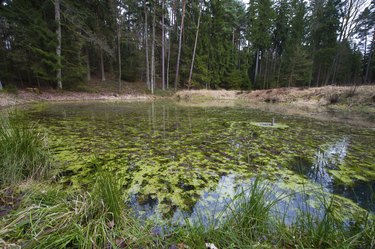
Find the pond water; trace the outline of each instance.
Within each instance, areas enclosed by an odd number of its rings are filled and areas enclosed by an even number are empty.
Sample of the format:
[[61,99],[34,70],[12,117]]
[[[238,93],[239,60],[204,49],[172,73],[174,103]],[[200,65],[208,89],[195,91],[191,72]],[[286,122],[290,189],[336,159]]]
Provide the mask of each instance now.
[[[74,188],[83,188],[93,183],[98,168],[112,172],[120,185],[128,202],[141,217],[158,216],[179,218],[186,214],[196,216],[204,210],[219,212],[225,204],[231,200],[238,190],[250,185],[254,178],[260,176],[266,179],[275,191],[288,191],[314,188],[343,197],[344,202],[355,203],[366,210],[375,211],[374,191],[375,183],[375,129],[317,120],[310,118],[272,113],[240,106],[224,107],[205,107],[180,105],[173,102],[138,102],[120,103],[94,102],[92,103],[61,103],[39,104],[22,110],[23,118],[28,121],[36,121],[48,133],[49,143],[61,169],[58,181]],[[253,124],[272,122],[273,118],[279,127],[269,127]],[[298,204],[300,197],[296,196],[293,201]]]

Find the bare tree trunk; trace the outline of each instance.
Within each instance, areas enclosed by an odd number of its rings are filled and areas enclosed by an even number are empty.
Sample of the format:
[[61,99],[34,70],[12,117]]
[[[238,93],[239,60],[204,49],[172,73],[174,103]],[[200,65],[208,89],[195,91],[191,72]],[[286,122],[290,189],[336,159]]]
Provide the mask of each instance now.
[[100,48],[100,53],[101,65],[101,69],[102,81],[106,81],[104,66],[103,50],[101,49]]
[[280,56],[280,62],[278,70],[277,80],[276,87],[279,87],[280,77],[282,65],[282,59]]
[[89,49],[87,48],[86,64],[87,66],[87,81],[90,81],[91,79],[91,73],[90,62],[89,53]]
[[182,15],[180,31],[179,38],[179,43],[178,54],[176,66],[176,73],[174,85],[176,91],[177,90],[177,86],[179,77],[179,68],[181,53],[182,41],[182,37],[184,26],[184,20],[185,12],[186,0],[182,0]]
[[152,43],[151,60],[151,91],[152,95],[154,93],[155,83],[155,33],[156,27],[155,29],[156,23],[156,9],[155,4],[157,3],[154,3],[153,24],[152,26]]
[[147,12],[147,7],[146,2],[145,0],[144,6],[145,22],[144,26],[145,32],[145,41],[146,59],[146,82],[149,90],[150,88],[151,90],[150,77],[149,58],[149,54],[148,37],[148,29]]
[[164,18],[165,4],[165,0],[162,0],[162,89],[165,90],[165,31],[164,22],[165,16]]
[[57,68],[57,87],[60,89],[62,89],[62,79],[61,60],[61,42],[62,38],[61,31],[61,26],[60,7],[60,0],[55,0],[54,5],[55,3],[55,20],[57,25],[56,34],[58,43],[56,48],[57,62],[58,67]]
[[167,66],[166,81],[166,88],[169,89],[169,82],[170,66],[170,62],[171,46],[171,38],[169,35],[168,46],[168,51]]
[[319,85],[321,72],[321,64],[319,64],[318,75],[317,74],[316,87],[320,86]]
[[[115,14],[115,18],[117,29],[117,43],[118,61],[118,93],[120,93],[122,89],[122,72],[121,53],[121,16],[118,15],[118,12],[117,7],[114,3],[113,9],[114,7]],[[120,23],[117,22],[119,21]],[[118,19],[120,20],[117,20]]]
[[265,55],[266,59],[266,63],[265,67],[266,65],[265,69],[263,83],[263,89],[266,89],[267,87],[267,81],[268,65],[269,60],[268,57],[268,52],[266,57]]
[[201,10],[201,6],[199,6],[200,10],[199,9],[199,14],[197,28],[196,33],[194,46],[192,59],[191,64],[189,75],[188,85],[190,89],[191,86],[191,83],[193,70],[195,58],[196,52],[197,43],[198,39],[200,23],[202,8]]
[[370,50],[369,56],[366,69],[365,79],[365,83],[368,83],[369,81],[369,74],[370,70],[371,62],[373,56],[373,52],[375,44],[375,33],[374,33],[371,45]]
[[256,84],[257,76],[258,78],[259,64],[259,49],[257,49],[256,56],[256,66],[254,76],[254,85]]

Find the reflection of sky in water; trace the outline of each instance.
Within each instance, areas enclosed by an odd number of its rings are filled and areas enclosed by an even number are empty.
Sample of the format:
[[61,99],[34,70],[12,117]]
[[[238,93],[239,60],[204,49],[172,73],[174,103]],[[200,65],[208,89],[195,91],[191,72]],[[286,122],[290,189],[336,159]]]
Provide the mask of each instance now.
[[[235,198],[237,194],[244,193],[248,198],[254,179],[244,180],[238,179],[236,175],[231,174],[226,176],[222,176],[215,190],[204,192],[199,199],[190,212],[188,212],[177,209],[174,214],[172,220],[174,224],[184,225],[188,221],[193,224],[198,223],[206,226],[218,226],[230,213],[224,212],[228,206],[233,204],[237,201]],[[278,200],[271,210],[272,214],[283,218],[286,224],[290,224],[294,222],[296,217],[298,217],[298,212],[308,212],[318,217],[322,217],[324,212],[323,205],[318,201],[324,196],[320,190],[316,191],[312,195],[310,190],[304,190],[297,192],[283,188],[280,184],[267,181],[263,181],[259,187],[263,188],[267,188],[266,201],[271,201]],[[162,215],[157,210],[157,201],[151,200],[145,204],[141,205],[137,202],[136,196],[132,196],[131,203],[137,215],[143,219],[153,219],[162,220]]]
[[329,169],[336,169],[338,165],[342,163],[347,153],[347,149],[349,144],[349,139],[345,138],[339,140],[335,143],[331,145],[324,151],[318,151],[316,154],[316,158],[311,168],[307,173],[306,176],[310,179],[319,184],[323,187],[325,191],[331,191],[333,183],[333,178],[328,172]]
[[[183,223],[186,218],[191,222],[202,221],[206,225],[223,212],[226,206],[231,202],[233,198],[239,191],[241,186],[245,186],[245,183],[239,184],[236,180],[236,176],[234,174],[226,176],[222,176],[215,190],[211,191],[207,191],[203,193],[198,201],[194,206],[190,212],[183,211],[178,209],[174,212],[173,221],[180,224]],[[157,219],[161,219],[161,214],[157,210],[157,201],[151,200],[141,205],[137,200],[136,195],[132,195],[130,199],[130,203],[137,215],[143,219],[152,218]]]
[[235,195],[241,191],[241,185],[244,186],[244,183],[240,184],[236,182],[236,176],[233,174],[226,176],[222,176],[220,180],[217,187],[214,191],[206,192],[202,194],[200,199],[194,206],[191,213],[184,212],[180,210],[177,210],[174,215],[173,220],[179,223],[184,222],[184,218],[188,218],[190,222],[196,222],[200,221],[206,226],[212,222],[220,215],[221,215],[227,205],[231,202]]
[[370,211],[375,212],[375,181],[369,182],[354,182],[353,186],[348,186],[338,183],[336,183],[334,177],[329,174],[329,170],[334,169],[338,169],[340,164],[342,164],[345,158],[350,142],[348,138],[344,137],[328,147],[325,151],[317,151],[315,160],[312,165],[301,165],[297,167],[296,171],[303,174],[310,179],[321,186],[324,191],[339,195],[352,200],[360,206]]

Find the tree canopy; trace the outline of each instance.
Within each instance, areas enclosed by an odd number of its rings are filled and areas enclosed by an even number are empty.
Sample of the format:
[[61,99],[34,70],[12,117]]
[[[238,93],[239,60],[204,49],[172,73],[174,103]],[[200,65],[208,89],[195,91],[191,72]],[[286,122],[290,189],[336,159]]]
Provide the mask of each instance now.
[[72,88],[94,76],[105,82],[109,78],[118,78],[120,87],[122,81],[130,82],[139,81],[146,82],[149,88],[159,87],[165,89],[175,85],[179,88],[263,89],[288,86],[321,86],[331,84],[356,84],[373,83],[375,79],[374,51],[375,47],[375,1],[361,0],[251,0],[245,3],[238,0],[144,0],[140,1],[120,0],[85,0],[81,1],[67,0],[1,0],[0,5],[0,80],[5,84],[9,83],[27,86],[46,86],[59,87],[59,78],[64,89]]

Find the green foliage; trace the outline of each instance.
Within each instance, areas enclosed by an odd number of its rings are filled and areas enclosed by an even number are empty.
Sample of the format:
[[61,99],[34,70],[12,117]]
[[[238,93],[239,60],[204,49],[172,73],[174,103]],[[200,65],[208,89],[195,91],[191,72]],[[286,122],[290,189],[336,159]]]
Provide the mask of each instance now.
[[[319,0],[309,3],[302,0],[253,0],[246,5],[238,0],[224,0],[202,1],[187,1],[185,23],[183,33],[181,65],[179,84],[183,87],[187,86],[199,14],[202,9],[192,84],[194,88],[257,89],[284,86],[302,86],[356,83],[361,80],[371,82],[374,74],[373,51],[375,46],[372,35],[374,19],[374,3],[364,9],[357,19],[349,21],[352,30],[344,30],[346,6],[354,15],[361,10],[355,10],[356,6],[348,7],[346,2],[335,0]],[[113,76],[119,73],[118,67],[119,59],[122,65],[120,79],[131,82],[145,81],[146,61],[146,28],[148,34],[149,54],[151,50],[153,14],[156,19],[155,54],[156,78],[161,79],[161,62],[163,56],[169,65],[168,76],[171,83],[175,75],[179,32],[182,12],[180,2],[166,1],[164,11],[160,2],[149,1],[139,2],[126,0],[116,1],[61,1],[62,47],[62,59],[56,56],[57,39],[55,17],[53,1],[43,0],[15,0],[0,4],[0,80],[21,85],[56,86],[56,71],[61,67],[63,84],[69,89],[74,89],[76,84],[83,82],[88,70],[95,77],[100,77],[103,62],[105,74]],[[161,21],[164,15],[165,38],[165,54],[161,55]],[[350,33],[349,37],[342,37],[343,32]],[[118,45],[120,49],[120,59],[117,57]],[[145,24],[145,10],[149,19]],[[301,63],[300,68],[295,68],[296,63]],[[120,39],[117,45],[118,34]]]
[[5,92],[16,95],[18,94],[18,90],[17,86],[13,84],[8,84],[10,85],[6,85],[3,89]]
[[38,131],[35,124],[27,125],[20,124],[13,120],[9,120],[6,118],[0,118],[0,170],[1,174],[0,181],[0,186],[7,184],[13,184],[28,178],[32,178],[37,179],[45,176],[50,168],[51,162],[48,148],[46,144],[46,139],[44,135]]

